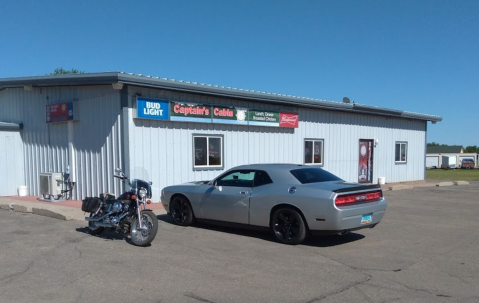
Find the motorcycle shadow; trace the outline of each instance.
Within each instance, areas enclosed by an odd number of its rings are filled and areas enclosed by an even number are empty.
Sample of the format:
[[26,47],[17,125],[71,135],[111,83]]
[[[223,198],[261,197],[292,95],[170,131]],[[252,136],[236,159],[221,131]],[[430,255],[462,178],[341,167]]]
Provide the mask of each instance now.
[[[125,235],[119,234],[115,232],[107,230],[103,231],[101,234],[97,235],[93,235],[88,227],[83,227],[81,228],[77,228],[76,231],[82,233],[87,234],[93,237],[97,237],[105,240],[109,240],[113,241],[118,240],[122,240],[128,243],[129,244],[134,245],[134,243],[133,243],[128,235]],[[152,244],[148,245],[151,246],[151,245]]]

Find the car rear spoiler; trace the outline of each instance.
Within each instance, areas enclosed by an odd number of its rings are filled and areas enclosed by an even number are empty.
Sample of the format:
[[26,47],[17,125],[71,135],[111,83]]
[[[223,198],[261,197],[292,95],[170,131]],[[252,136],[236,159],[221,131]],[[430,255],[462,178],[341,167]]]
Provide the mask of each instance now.
[[353,187],[337,189],[332,191],[336,193],[341,193],[348,192],[364,190],[377,189],[381,189],[380,185],[378,184],[373,184],[371,185],[364,185]]

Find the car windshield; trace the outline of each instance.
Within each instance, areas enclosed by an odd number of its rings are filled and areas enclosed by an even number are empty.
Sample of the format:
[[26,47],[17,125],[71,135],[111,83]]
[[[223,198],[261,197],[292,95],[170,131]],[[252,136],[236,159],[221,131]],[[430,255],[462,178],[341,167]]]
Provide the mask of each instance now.
[[303,184],[312,183],[324,182],[333,181],[343,181],[340,178],[320,168],[303,168],[299,169],[295,169],[290,171],[293,176],[300,182]]

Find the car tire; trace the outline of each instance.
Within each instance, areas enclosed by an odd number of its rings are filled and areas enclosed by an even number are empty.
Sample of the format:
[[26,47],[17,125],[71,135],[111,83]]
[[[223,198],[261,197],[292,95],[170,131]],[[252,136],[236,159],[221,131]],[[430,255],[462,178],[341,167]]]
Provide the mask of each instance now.
[[272,213],[271,226],[272,230],[275,237],[278,241],[284,244],[295,245],[303,242],[306,236],[306,226],[302,217],[300,213],[294,209],[290,208],[279,208]]
[[171,201],[170,206],[170,212],[172,217],[175,224],[182,226],[188,226],[192,225],[194,221],[194,217],[192,209],[189,201],[186,197],[182,196],[177,196]]

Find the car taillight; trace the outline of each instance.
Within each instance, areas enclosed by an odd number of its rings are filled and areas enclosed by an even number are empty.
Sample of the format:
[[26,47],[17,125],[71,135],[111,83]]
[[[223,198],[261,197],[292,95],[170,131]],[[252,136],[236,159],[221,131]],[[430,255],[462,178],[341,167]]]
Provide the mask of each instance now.
[[358,203],[363,202],[374,201],[380,199],[382,195],[380,191],[376,191],[374,192],[364,193],[349,195],[336,196],[335,203],[337,206],[342,206],[347,205],[353,203]]

